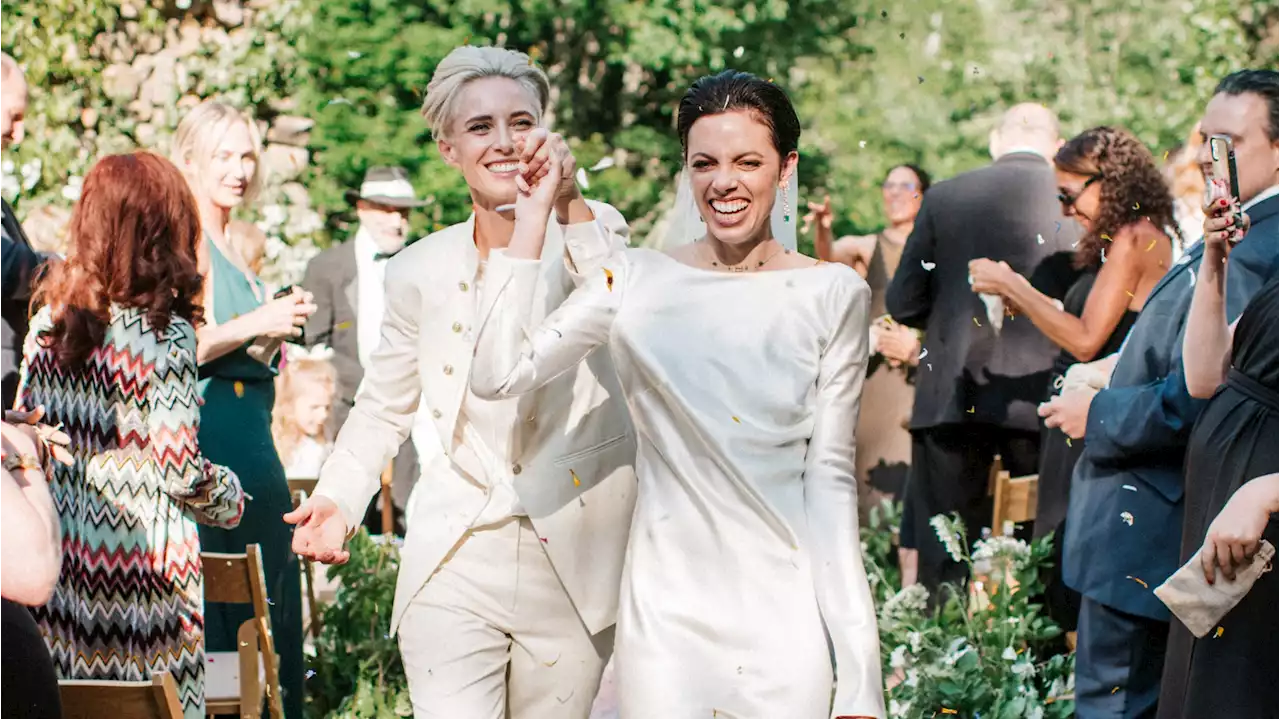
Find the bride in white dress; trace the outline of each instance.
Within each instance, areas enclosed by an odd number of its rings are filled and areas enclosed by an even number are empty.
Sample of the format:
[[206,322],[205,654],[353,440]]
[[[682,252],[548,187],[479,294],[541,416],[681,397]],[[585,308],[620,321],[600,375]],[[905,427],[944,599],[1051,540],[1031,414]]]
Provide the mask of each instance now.
[[[876,619],[859,547],[853,439],[868,358],[869,286],[849,267],[803,257],[775,239],[776,197],[782,193],[782,225],[792,225],[793,192],[782,191],[796,173],[799,121],[786,94],[774,84],[730,70],[696,81],[680,104],[679,125],[692,197],[705,224],[705,237],[667,253],[631,248],[610,260],[537,327],[530,321],[547,218],[559,178],[557,157],[537,157],[527,171],[537,179],[517,199],[515,233],[508,250],[492,252],[482,307],[493,308],[481,330],[470,382],[477,395],[496,398],[530,392],[574,367],[598,348],[611,353],[637,430],[639,491],[624,574],[615,652],[622,719],[816,719],[885,716]],[[564,482],[578,482],[572,457],[563,458]]]

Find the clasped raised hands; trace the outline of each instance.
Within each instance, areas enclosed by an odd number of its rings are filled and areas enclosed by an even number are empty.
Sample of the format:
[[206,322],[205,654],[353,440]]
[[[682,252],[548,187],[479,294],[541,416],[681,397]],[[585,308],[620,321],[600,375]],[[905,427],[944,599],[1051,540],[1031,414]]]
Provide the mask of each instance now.
[[537,128],[515,144],[520,156],[518,174],[515,179],[517,187],[516,214],[518,218],[529,211],[544,216],[554,207],[562,209],[579,196],[574,177],[576,161],[565,140],[559,133],[549,132],[543,128]]

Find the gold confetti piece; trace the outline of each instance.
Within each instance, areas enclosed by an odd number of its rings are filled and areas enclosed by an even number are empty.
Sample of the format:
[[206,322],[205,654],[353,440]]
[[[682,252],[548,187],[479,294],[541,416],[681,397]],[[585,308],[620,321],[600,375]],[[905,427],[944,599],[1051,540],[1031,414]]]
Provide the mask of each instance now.
[[1133,298],[1135,295],[1131,292],[1126,290],[1125,293],[1131,298]]
[[236,381],[233,386],[234,392],[238,398],[243,398],[245,390],[243,382],[239,381]]
[[958,714],[958,711],[950,708],[942,707],[941,709],[941,713],[951,715]]
[[1164,160],[1168,160],[1167,159],[1170,153],[1168,150],[1166,150],[1163,157]]
[[529,57],[529,63],[532,67],[539,58],[541,53],[539,46],[534,46],[529,49],[528,53]]
[[1151,242],[1148,246],[1145,251],[1149,251],[1153,249],[1156,245],[1157,244],[1157,240],[1153,238]]
[[966,411],[970,414],[975,414],[976,412],[976,407],[971,407]]
[[1140,209],[1140,203],[1136,202],[1135,202],[1133,206],[1133,208],[1135,211]]
[[612,272],[607,268],[603,268],[606,279],[607,288],[611,292],[613,288],[614,276]]
[[350,329],[353,325],[353,321],[344,321],[335,325],[335,330],[343,330]]
[[1218,626],[1214,634],[1214,639],[1218,638],[1222,636],[1224,632],[1224,628],[1222,626]]
[[1068,447],[1071,447],[1072,445],[1071,438],[1069,437],[1066,438],[1066,443]]
[[975,316],[973,319],[974,324],[979,327],[983,327],[979,321]]
[[1121,687],[1117,686],[1112,689],[1111,694],[1113,694],[1117,693],[1120,688]]
[[580,487],[581,483],[580,479],[574,470],[570,469],[573,485],[576,487]]
[[736,423],[742,424],[740,418],[736,416],[732,416],[731,419]]
[[1130,579],[1140,584],[1144,589],[1149,588],[1149,586],[1146,582],[1139,578],[1132,576],[1126,576],[1126,579]]
[[557,658],[549,662],[543,662],[544,666],[549,667],[554,667],[558,662],[560,657],[558,655]]
[[1107,234],[1104,233],[1099,236],[1103,239],[1110,242],[1113,239]]

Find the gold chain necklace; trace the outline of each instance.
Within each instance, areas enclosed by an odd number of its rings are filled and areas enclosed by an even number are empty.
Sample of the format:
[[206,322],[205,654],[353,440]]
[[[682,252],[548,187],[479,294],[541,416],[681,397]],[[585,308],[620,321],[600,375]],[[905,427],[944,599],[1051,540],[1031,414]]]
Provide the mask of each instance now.
[[758,261],[755,267],[751,267],[745,262],[741,264],[733,265],[720,263],[709,243],[707,243],[708,250],[712,258],[709,262],[713,268],[722,269],[729,272],[740,273],[754,271],[761,268],[780,254],[790,254],[791,250],[780,246],[772,253],[764,259]]

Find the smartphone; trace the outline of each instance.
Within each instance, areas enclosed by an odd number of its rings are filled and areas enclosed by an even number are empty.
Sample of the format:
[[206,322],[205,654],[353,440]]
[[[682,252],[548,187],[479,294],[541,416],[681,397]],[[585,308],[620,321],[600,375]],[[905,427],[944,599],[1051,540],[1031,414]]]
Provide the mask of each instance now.
[[294,285],[288,285],[278,290],[273,294],[272,299],[279,299],[289,295],[293,292],[296,286]]
[[1243,213],[1238,209],[1240,196],[1235,154],[1232,140],[1228,135],[1215,134],[1208,137],[1208,142],[1211,160],[1211,176],[1206,178],[1205,196],[1207,205],[1216,199],[1214,185],[1215,180],[1219,181],[1229,192],[1228,200],[1236,203],[1237,207],[1235,215],[1236,227],[1243,227]]

